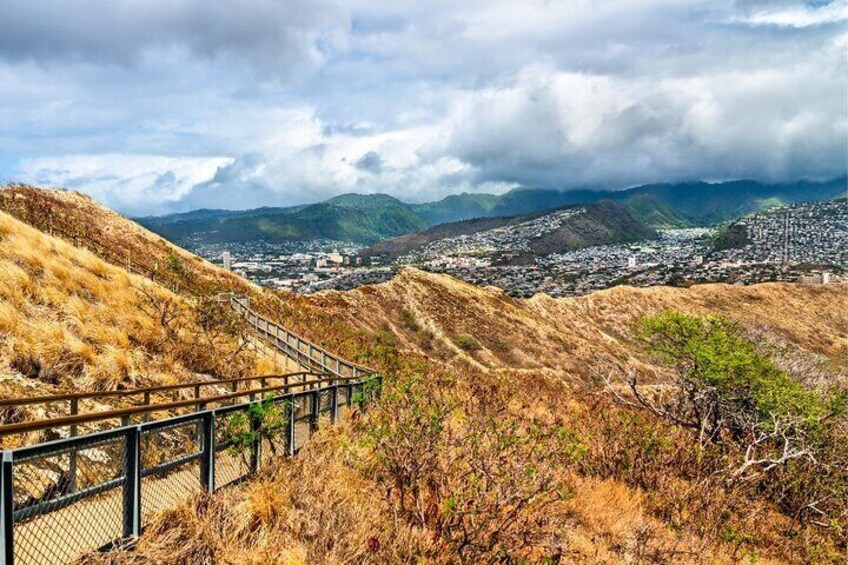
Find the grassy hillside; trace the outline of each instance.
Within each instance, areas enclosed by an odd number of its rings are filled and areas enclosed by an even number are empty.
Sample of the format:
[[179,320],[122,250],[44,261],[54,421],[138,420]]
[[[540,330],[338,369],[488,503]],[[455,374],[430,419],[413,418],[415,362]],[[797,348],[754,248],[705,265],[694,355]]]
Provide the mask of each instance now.
[[586,206],[586,212],[570,218],[558,229],[532,241],[531,249],[538,254],[560,253],[592,246],[631,242],[654,237],[656,232],[638,219],[628,207],[607,200]]
[[[238,324],[219,303],[184,298],[148,279],[103,261],[91,252],[42,233],[0,211],[0,394],[7,397],[82,391],[111,390],[195,381],[199,378],[227,378],[247,374],[269,374],[279,369],[274,362],[244,348]],[[51,416],[35,407],[5,411],[0,417],[4,422]],[[64,406],[52,406],[57,414],[66,415]]]
[[[197,373],[207,347],[197,347],[192,297],[182,285],[177,295],[69,243],[74,238],[98,237],[102,247],[175,265],[164,282],[190,284],[204,294],[228,289],[248,293],[256,307],[310,338],[353,359],[375,366],[386,376],[381,400],[338,427],[326,428],[294,460],[280,459],[261,478],[211,498],[201,497],[159,517],[132,551],[90,555],[85,563],[457,563],[461,562],[592,563],[842,563],[848,549],[848,490],[845,411],[834,401],[806,438],[817,456],[735,475],[745,459],[744,438],[721,434],[703,443],[686,427],[616,399],[629,391],[628,378],[638,378],[638,391],[658,403],[676,391],[673,379],[681,369],[656,352],[641,333],[645,318],[672,310],[703,317],[722,315],[737,325],[746,349],[733,351],[734,340],[719,341],[720,348],[704,350],[721,363],[730,360],[743,377],[754,367],[782,386],[776,399],[816,407],[845,389],[848,378],[848,312],[845,285],[768,284],[746,287],[722,285],[640,289],[620,287],[578,298],[516,300],[495,289],[474,287],[448,277],[407,270],[386,285],[301,297],[265,292],[185,253],[81,195],[25,188],[12,195],[0,191],[0,205],[47,229],[79,230],[64,242],[3,215],[0,245],[7,280],[0,288],[7,315],[0,336],[7,355],[4,384],[11,395],[79,383],[124,386],[101,378],[120,366],[108,346],[129,349],[126,382],[169,379],[157,367]],[[162,343],[156,324],[132,293],[150,288],[186,307],[186,324],[175,341]],[[15,344],[43,360],[44,378],[34,363],[14,362]],[[66,364],[76,346],[84,364]],[[92,361],[77,342],[94,350]],[[720,368],[718,376],[737,374]]]
[[[730,447],[695,447],[685,431],[647,413],[616,403],[601,379],[605,374],[632,371],[661,383],[672,371],[636,340],[635,326],[644,316],[675,309],[698,315],[724,314],[731,317],[787,371],[815,382],[844,383],[848,348],[848,321],[844,309],[834,308],[845,295],[845,288],[771,284],[745,288],[724,285],[648,289],[618,288],[578,298],[517,300],[443,276],[407,270],[389,283],[346,293],[330,292],[312,300],[363,335],[388,381],[381,402],[346,424],[325,430],[294,461],[276,466],[258,480],[211,499],[202,498],[164,516],[145,533],[134,552],[92,556],[89,563],[151,563],[170,559],[184,562],[427,563],[475,562],[582,563],[840,563],[846,544],[839,530],[817,526],[791,510],[790,483],[802,480],[799,468],[732,482],[727,473],[739,454]],[[801,483],[801,493],[821,486]],[[663,384],[648,387],[660,395]]]

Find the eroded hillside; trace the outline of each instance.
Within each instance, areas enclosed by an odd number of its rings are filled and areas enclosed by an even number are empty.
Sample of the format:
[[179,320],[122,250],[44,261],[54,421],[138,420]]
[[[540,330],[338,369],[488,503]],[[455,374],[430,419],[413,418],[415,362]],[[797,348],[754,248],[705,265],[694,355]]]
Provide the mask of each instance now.
[[633,326],[640,317],[670,309],[676,309],[696,314],[723,314],[739,322],[751,331],[758,331],[777,343],[784,342],[843,363],[848,362],[848,287],[841,285],[811,286],[777,283],[752,286],[704,285],[686,289],[666,287],[644,288],[618,287],[581,297],[555,299],[542,294],[526,300],[511,298],[498,289],[477,287],[446,276],[407,269],[388,283],[344,293],[324,292],[324,299],[353,324],[361,324],[375,331],[389,329],[406,347],[441,360],[464,360],[485,369],[552,369],[567,375],[585,377],[598,360],[617,360],[639,351],[632,341]]

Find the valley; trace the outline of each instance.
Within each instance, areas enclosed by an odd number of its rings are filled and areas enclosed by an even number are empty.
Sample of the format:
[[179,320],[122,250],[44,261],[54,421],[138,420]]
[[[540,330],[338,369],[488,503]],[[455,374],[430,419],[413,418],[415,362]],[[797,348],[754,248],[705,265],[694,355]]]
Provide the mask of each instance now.
[[555,212],[503,218],[485,218],[440,225],[418,233],[390,239],[368,247],[351,243],[318,240],[310,243],[267,244],[263,242],[194,246],[196,252],[219,265],[224,250],[236,257],[232,268],[261,285],[307,294],[327,290],[350,290],[362,285],[388,281],[406,266],[449,275],[475,284],[496,286],[513,296],[526,297],[542,292],[553,296],[574,296],[623,284],[638,286],[675,285],[680,286],[712,282],[748,284],[771,281],[835,281],[844,276],[848,258],[848,202],[844,198],[818,203],[802,203],[755,213],[712,228],[653,228],[641,221],[631,209],[610,201],[562,209]]

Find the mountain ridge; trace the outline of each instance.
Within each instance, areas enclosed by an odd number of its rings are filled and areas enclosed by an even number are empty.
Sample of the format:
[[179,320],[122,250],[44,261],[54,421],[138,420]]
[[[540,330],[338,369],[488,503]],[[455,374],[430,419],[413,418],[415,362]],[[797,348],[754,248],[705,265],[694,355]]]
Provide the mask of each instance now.
[[411,204],[387,194],[343,194],[318,203],[288,207],[267,207],[242,211],[205,210],[136,219],[140,224],[178,243],[194,240],[207,243],[241,242],[256,239],[271,242],[295,241],[319,238],[346,240],[367,244],[432,228],[436,225],[484,217],[508,217],[544,212],[571,205],[589,204],[606,199],[628,205],[640,219],[653,227],[669,228],[711,225],[766,208],[809,200],[826,200],[845,194],[848,178],[840,177],[823,182],[799,181],[794,183],[766,184],[755,181],[741,180],[714,183],[702,182],[649,184],[616,191],[594,191],[585,189],[569,191],[541,188],[516,188],[504,194],[464,193],[448,196],[436,202]]
[[654,237],[656,232],[632,213],[629,207],[610,200],[601,200],[590,204],[567,206],[550,211],[507,217],[478,218],[441,224],[423,231],[384,240],[366,249],[362,254],[366,256],[380,256],[391,260],[442,239],[483,232],[494,229],[512,226],[574,208],[584,208],[585,212],[566,218],[557,229],[534,238],[530,246],[534,253],[541,254],[559,253],[596,245],[631,242]]

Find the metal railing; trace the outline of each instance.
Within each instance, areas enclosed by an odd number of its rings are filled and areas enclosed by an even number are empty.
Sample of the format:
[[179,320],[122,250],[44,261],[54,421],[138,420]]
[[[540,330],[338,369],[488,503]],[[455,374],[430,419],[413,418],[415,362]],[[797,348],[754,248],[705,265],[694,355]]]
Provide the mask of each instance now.
[[230,298],[231,306],[242,316],[258,337],[271,346],[306,369],[323,372],[343,378],[359,378],[375,374],[373,369],[347,361],[315,344],[291,332],[282,326],[271,321],[251,310],[248,298],[232,294]]
[[[342,359],[253,311],[248,298],[227,291],[226,297],[260,340],[305,369],[303,383],[289,384],[292,374],[206,382],[105,393],[63,394],[31,399],[0,400],[0,408],[68,402],[68,415],[45,420],[0,425],[0,435],[43,431],[58,438],[66,428],[71,437],[3,451],[0,463],[0,565],[69,563],[85,553],[131,540],[160,512],[195,494],[215,491],[242,480],[256,472],[267,459],[275,454],[293,456],[315,430],[322,414],[334,421],[342,410],[353,406],[355,393],[369,391],[368,383],[381,381],[374,370]],[[130,249],[119,251],[101,246],[95,233],[79,225],[66,224],[62,215],[55,213],[50,202],[36,202],[27,197],[26,187],[14,187],[0,195],[0,207],[39,229],[89,248],[103,259],[196,298],[215,292],[205,284],[203,292],[184,277],[130,255]],[[259,434],[246,450],[236,450],[231,436],[232,423],[250,413],[250,407],[261,401],[286,407],[284,434]],[[79,402],[108,397],[126,397],[141,394],[142,405],[83,413]],[[194,387],[194,398],[154,404],[149,395]],[[79,425],[120,419],[121,427],[80,435]],[[201,398],[200,386],[233,384],[233,393]],[[206,409],[209,404],[219,404],[248,396],[249,403]],[[260,388],[238,391],[238,382],[260,380]],[[148,422],[151,413],[165,411],[172,417]],[[268,387],[265,379],[285,378],[285,385]],[[145,421],[132,426],[132,417],[142,415]],[[196,412],[173,416],[186,408]],[[319,377],[308,382],[307,373]],[[249,415],[251,429],[257,422]]]
[[[155,515],[199,493],[212,493],[256,473],[273,455],[294,455],[317,428],[322,415],[334,422],[342,411],[371,397],[369,382],[380,382],[376,380],[333,380],[325,385],[232,406],[227,406],[1,452],[0,476],[0,565],[68,563],[88,552],[120,544],[138,536]],[[261,434],[243,450],[233,443],[233,424],[248,418],[251,431],[260,429],[249,408],[259,403],[280,408],[285,415],[281,434]],[[73,461],[76,487],[72,490],[67,489]]]
[[[13,408],[34,407],[44,414],[51,414],[49,419],[29,421],[23,420],[12,424],[6,423],[0,424],[0,438],[12,433],[19,433],[76,424],[61,424],[65,419],[76,416],[95,415],[120,408],[95,404],[99,401],[112,400],[119,402],[133,402],[129,407],[156,407],[163,402],[155,402],[155,396],[176,395],[179,399],[170,398],[169,402],[184,400],[187,391],[199,409],[209,402],[209,397],[203,396],[202,391],[209,388],[228,389],[234,393],[242,389],[245,396],[257,393],[268,387],[268,383],[281,380],[288,386],[291,381],[305,383],[310,379],[321,378],[329,375],[306,371],[292,373],[222,379],[146,387],[124,390],[83,392],[0,399],[0,408]],[[259,383],[259,390],[252,388],[255,383]],[[71,435],[76,435],[77,430],[71,429]],[[94,404],[94,409],[85,410]]]

